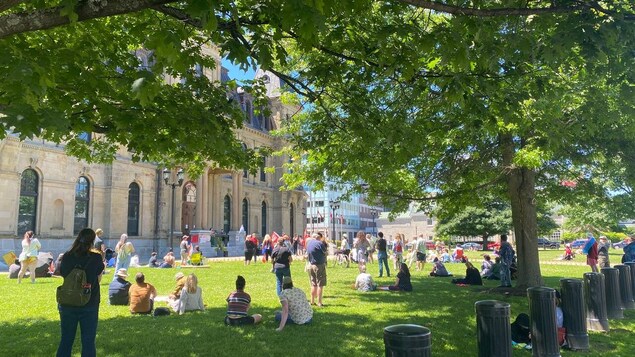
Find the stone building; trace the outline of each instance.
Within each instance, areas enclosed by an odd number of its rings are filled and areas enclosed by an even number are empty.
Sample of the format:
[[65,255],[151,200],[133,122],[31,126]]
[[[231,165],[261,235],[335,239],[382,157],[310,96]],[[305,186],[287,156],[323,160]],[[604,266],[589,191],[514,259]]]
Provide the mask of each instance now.
[[[125,148],[121,148],[111,164],[88,164],[65,154],[63,145],[35,139],[20,141],[16,135],[9,134],[0,144],[0,255],[12,250],[18,254],[21,250],[20,242],[24,231],[33,230],[42,243],[42,251],[50,251],[56,254],[68,249],[74,237],[84,227],[103,228],[106,245],[113,248],[121,235],[126,233],[135,246],[142,263],[146,262],[152,250],[157,251],[161,257],[167,250],[171,228],[170,221],[174,215],[174,245],[178,245],[180,235],[191,230],[211,228],[228,233],[236,248],[233,253],[242,252],[242,242],[234,239],[242,226],[247,233],[255,232],[260,236],[273,231],[290,234],[301,234],[305,226],[304,211],[308,197],[302,190],[280,191],[283,166],[287,159],[280,156],[266,158],[256,176],[242,170],[238,172],[225,169],[209,168],[198,178],[184,177],[181,186],[171,187],[163,181],[163,168],[149,162],[134,163]],[[249,148],[264,146],[278,148],[285,143],[269,134],[287,117],[299,109],[280,103],[280,80],[271,74],[259,71],[257,76],[266,78],[272,116],[254,115],[251,99],[245,93],[236,93],[245,112],[245,125],[234,134]],[[219,62],[216,69],[202,71],[211,80],[227,80],[227,70],[220,66],[220,58],[216,56]],[[216,251],[209,246],[201,246],[208,257]],[[168,178],[169,183],[177,182],[175,169]],[[264,166],[276,168],[274,173],[265,172]],[[147,63],[144,51],[139,51],[140,58]],[[175,199],[174,212],[171,211],[173,189]],[[86,134],[86,140],[90,140],[90,134]]]

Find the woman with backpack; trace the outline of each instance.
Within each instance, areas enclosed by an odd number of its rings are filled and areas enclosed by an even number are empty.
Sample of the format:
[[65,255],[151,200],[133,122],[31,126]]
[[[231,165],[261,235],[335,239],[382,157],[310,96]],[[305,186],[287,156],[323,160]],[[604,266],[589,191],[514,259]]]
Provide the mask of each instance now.
[[78,235],[69,251],[65,252],[60,263],[60,273],[66,279],[73,271],[77,271],[76,267],[80,267],[85,272],[86,283],[83,288],[84,293],[90,292],[90,299],[83,306],[72,306],[59,302],[58,309],[60,314],[61,336],[60,342],[57,352],[57,357],[71,356],[72,349],[78,324],[80,326],[82,350],[82,356],[96,356],[95,340],[96,336],[100,298],[100,280],[105,267],[100,253],[91,250],[96,236],[94,231],[89,228],[83,228]]

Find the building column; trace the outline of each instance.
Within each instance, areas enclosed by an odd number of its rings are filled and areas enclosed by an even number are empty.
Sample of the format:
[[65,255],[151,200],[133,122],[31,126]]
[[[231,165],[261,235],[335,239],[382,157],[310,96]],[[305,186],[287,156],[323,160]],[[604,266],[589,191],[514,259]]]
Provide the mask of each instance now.
[[232,225],[231,229],[234,231],[238,231],[242,223],[241,215],[242,201],[242,188],[243,184],[242,179],[242,172],[236,172],[232,174],[232,217],[231,221]]

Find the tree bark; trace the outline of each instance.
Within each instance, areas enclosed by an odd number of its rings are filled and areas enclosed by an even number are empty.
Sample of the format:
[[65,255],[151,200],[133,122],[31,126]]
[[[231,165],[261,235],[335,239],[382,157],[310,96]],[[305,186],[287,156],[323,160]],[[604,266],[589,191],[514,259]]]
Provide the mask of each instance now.
[[537,241],[537,217],[535,197],[535,180],[536,172],[532,169],[514,166],[513,162],[514,152],[514,143],[511,135],[502,135],[501,140],[503,152],[503,161],[507,176],[508,193],[510,198],[515,239],[518,269],[516,285],[516,289],[524,289],[531,287],[543,285],[539,261]]

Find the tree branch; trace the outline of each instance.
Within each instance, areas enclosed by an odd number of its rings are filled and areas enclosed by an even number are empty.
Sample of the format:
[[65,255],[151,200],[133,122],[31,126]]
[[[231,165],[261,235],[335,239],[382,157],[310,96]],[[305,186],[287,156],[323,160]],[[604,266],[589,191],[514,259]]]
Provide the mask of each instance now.
[[397,0],[397,1],[418,7],[454,15],[474,16],[481,17],[514,16],[523,16],[549,14],[560,13],[570,13],[576,11],[590,8],[590,6],[582,3],[574,4],[569,6],[532,8],[527,7],[521,8],[494,8],[488,9],[470,8],[442,3],[433,1],[423,0]]
[[[58,6],[27,12],[12,13],[0,16],[0,39],[16,34],[41,30],[57,27],[71,23],[70,17],[61,15],[62,6]],[[136,12],[159,5],[175,2],[177,0],[110,0],[96,3],[94,2],[85,2],[77,6],[75,10],[77,15],[77,22],[106,17]]]
[[26,2],[23,0],[6,0],[4,1],[0,1],[0,13],[13,7],[20,4]]

